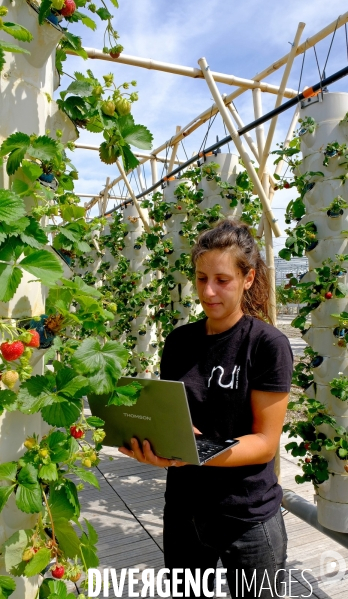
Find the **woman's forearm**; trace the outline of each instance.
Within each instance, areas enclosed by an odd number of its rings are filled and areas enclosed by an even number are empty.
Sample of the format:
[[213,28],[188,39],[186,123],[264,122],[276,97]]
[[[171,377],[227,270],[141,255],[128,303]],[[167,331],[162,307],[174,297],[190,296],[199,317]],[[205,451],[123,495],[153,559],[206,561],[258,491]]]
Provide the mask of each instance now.
[[236,438],[241,442],[239,444],[227,450],[221,454],[207,462],[204,466],[234,467],[257,464],[262,464],[267,463],[272,460],[275,454],[275,450],[271,446],[265,435],[261,433],[254,433]]

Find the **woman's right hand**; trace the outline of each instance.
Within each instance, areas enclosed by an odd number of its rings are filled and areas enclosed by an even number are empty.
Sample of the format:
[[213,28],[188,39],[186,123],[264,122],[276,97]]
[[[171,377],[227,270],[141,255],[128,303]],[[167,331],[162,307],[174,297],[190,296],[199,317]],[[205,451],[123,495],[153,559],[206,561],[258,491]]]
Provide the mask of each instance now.
[[179,460],[171,460],[164,458],[159,457],[154,454],[151,448],[150,444],[146,439],[143,443],[142,448],[141,446],[136,438],[131,438],[131,450],[124,447],[120,447],[119,450],[120,452],[129,457],[133,458],[142,463],[150,464],[159,467],[165,468],[174,466],[178,467],[187,465],[187,463]]

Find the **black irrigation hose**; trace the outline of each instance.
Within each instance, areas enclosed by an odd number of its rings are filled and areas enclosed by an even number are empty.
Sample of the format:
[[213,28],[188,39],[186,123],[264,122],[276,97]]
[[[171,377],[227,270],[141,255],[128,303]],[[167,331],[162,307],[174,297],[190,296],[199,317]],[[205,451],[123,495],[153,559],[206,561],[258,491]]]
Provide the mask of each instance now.
[[[342,78],[348,75],[348,67],[344,68],[323,80],[300,93],[293,98],[285,102],[277,108],[265,114],[237,131],[239,137],[252,130],[258,126],[266,122],[275,116],[284,112],[290,108],[296,105],[301,101],[307,98],[314,96],[324,88]],[[229,135],[207,148],[202,152],[192,157],[169,173],[145,191],[136,196],[137,199],[141,199],[156,189],[170,178],[173,177],[185,168],[202,157],[213,152],[233,139]],[[111,214],[116,210],[132,202],[132,199],[128,199],[104,214],[105,216]]]

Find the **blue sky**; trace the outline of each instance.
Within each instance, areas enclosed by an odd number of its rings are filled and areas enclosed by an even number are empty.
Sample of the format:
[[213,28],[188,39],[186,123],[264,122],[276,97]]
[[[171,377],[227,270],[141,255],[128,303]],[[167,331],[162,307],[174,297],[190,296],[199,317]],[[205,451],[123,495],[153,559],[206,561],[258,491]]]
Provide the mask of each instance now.
[[[110,10],[115,15],[114,26],[118,30],[125,53],[188,66],[196,66],[199,58],[205,55],[212,70],[229,73],[241,77],[250,78],[288,52],[299,22],[306,22],[302,42],[346,11],[348,6],[341,0],[308,0],[289,0],[286,4],[277,0],[236,2],[232,0],[177,0],[174,4],[164,0],[119,0],[120,8]],[[84,72],[89,67],[98,77],[113,71],[117,83],[137,79],[140,100],[134,104],[133,113],[136,121],[146,125],[154,135],[154,148],[173,136],[176,125],[185,125],[213,103],[205,81],[108,62],[95,60],[84,61],[75,57],[69,57],[64,67],[66,72],[72,73],[76,70]],[[76,184],[76,192],[97,193],[102,189],[107,176],[117,177],[116,167],[100,164],[95,151],[75,150],[74,162],[80,173],[80,179]],[[336,34],[326,70],[328,75],[347,65],[347,52],[344,27],[340,27]],[[85,46],[101,49],[103,45],[103,24],[98,20],[98,31],[94,32],[84,27],[71,27],[71,31],[82,36]],[[306,54],[301,87],[315,83],[319,80],[313,49]],[[236,100],[236,106],[245,124],[253,120],[252,98],[249,90]],[[274,202],[274,210],[284,231],[283,217],[284,207],[292,198],[293,191],[277,192]],[[203,126],[184,142],[188,156],[200,148],[206,130]],[[279,119],[275,143],[284,139],[292,114],[290,110]],[[321,70],[324,65],[332,37],[331,35],[316,46]],[[302,57],[297,57],[287,86],[298,89]],[[225,133],[221,118],[217,116],[208,139],[208,144],[215,142],[215,136],[223,137]],[[96,145],[100,141],[97,135],[82,131],[79,141]],[[272,110],[275,100],[274,94],[262,94],[264,111]],[[333,85],[330,91],[347,91],[347,78]],[[279,85],[283,68],[266,80]],[[230,93],[235,87],[222,84],[218,86],[223,93]],[[65,89],[71,80],[63,76],[60,89]],[[282,246],[284,238],[275,240],[276,253]],[[179,158],[185,159],[180,147]]]

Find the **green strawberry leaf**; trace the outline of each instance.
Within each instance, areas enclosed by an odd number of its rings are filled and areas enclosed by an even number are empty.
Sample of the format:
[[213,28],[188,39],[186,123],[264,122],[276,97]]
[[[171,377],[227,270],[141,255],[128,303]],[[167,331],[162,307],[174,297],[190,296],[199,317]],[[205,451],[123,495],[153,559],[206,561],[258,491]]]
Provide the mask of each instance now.
[[22,511],[26,513],[39,513],[42,508],[42,498],[41,489],[37,479],[38,474],[36,469],[32,464],[28,463],[19,471],[18,478],[18,487],[16,493],[16,506]]
[[80,479],[89,484],[100,490],[100,485],[98,480],[96,476],[91,472],[82,468],[73,467],[72,470]]
[[127,135],[123,135],[125,142],[136,147],[140,149],[151,149],[152,145],[153,137],[151,133],[145,126],[141,125],[135,125],[128,131]]
[[137,401],[143,388],[141,384],[137,382],[134,382],[127,385],[118,387],[114,389],[113,393],[108,402],[108,406],[112,405],[116,405],[118,406],[123,405],[130,406],[134,405]]
[[[70,480],[65,478],[64,481],[64,486],[67,498],[74,510],[74,515],[78,518],[80,515],[80,505],[77,492],[76,485]],[[75,438],[74,441],[76,441]]]
[[31,247],[38,249],[42,248],[42,246],[48,244],[48,239],[44,231],[40,225],[33,217],[29,216],[29,224],[20,236],[23,242],[27,244]]
[[34,531],[31,528],[26,530],[17,530],[10,538],[6,540],[2,547],[2,552],[4,555],[5,567],[6,571],[15,576],[19,576],[22,575],[25,567],[25,562],[22,561],[22,555],[24,550],[29,544]]
[[19,285],[22,278],[22,273],[20,269],[11,265],[0,263],[0,301],[4,302],[8,302],[14,295]]
[[57,389],[58,393],[64,394],[70,397],[75,397],[80,398],[85,394],[85,390],[89,387],[89,382],[87,378],[81,375],[77,375],[75,371],[70,368],[66,367],[59,370],[56,377]]
[[95,31],[97,27],[96,23],[89,17],[83,13],[82,13],[79,11],[75,11],[74,16],[75,17],[82,22],[82,23],[93,31]]
[[25,205],[23,199],[18,196],[12,191],[0,189],[0,221],[10,224],[24,216],[25,216],[26,212]]
[[39,178],[43,172],[43,171],[37,163],[27,160],[23,160],[22,165],[22,170],[25,175],[26,176],[33,182]]
[[0,480],[6,480],[11,482],[15,482],[16,480],[17,468],[17,462],[8,462],[0,465]]
[[48,578],[45,578],[40,586],[39,599],[76,599],[76,596],[72,593],[68,593],[67,588],[65,582]]
[[127,172],[135,168],[140,164],[138,159],[136,157],[131,150],[129,145],[125,145],[121,147],[120,147],[124,164],[124,167],[126,171]]
[[11,191],[19,195],[29,195],[30,191],[29,192],[30,189],[26,182],[19,180],[21,179],[15,179],[12,184],[11,187]]
[[14,411],[18,409],[17,393],[14,392],[8,389],[4,390],[0,390],[0,411],[3,411],[5,409],[10,412],[10,411]]
[[109,11],[105,8],[99,8],[96,12],[100,18],[101,20],[105,20],[112,19],[113,17]]
[[2,29],[7,33],[16,39],[25,42],[29,42],[33,39],[33,35],[24,27],[16,23],[8,22],[4,22],[2,25]]
[[63,427],[67,428],[71,426],[79,417],[81,412],[81,401],[69,401],[62,401],[57,403],[47,406],[42,409],[42,416],[45,421],[52,426]]
[[42,572],[51,561],[51,550],[47,548],[43,547],[44,548],[40,548],[30,561],[27,564],[24,571],[25,576],[29,577],[34,576]]
[[59,483],[58,489],[50,485],[49,505],[53,520],[56,521],[57,519],[64,518],[70,520],[75,514],[74,508],[69,501],[65,490],[65,486],[61,486]]
[[27,152],[33,157],[43,161],[48,161],[52,160],[56,157],[58,152],[58,148],[57,141],[49,137],[44,135],[36,138],[31,144]]
[[75,557],[80,555],[80,540],[75,531],[71,523],[65,518],[59,518],[54,522],[55,534],[59,543],[59,547],[68,558],[74,559]]
[[0,487],[0,512],[1,512],[15,488],[15,485],[10,485],[12,486]]
[[66,91],[68,93],[69,93],[82,97],[87,97],[91,95],[94,87],[92,84],[87,81],[73,81],[68,87]]
[[63,274],[63,269],[58,259],[50,252],[46,250],[38,250],[32,252],[19,263],[19,266],[38,278],[45,285],[50,285],[55,283]]
[[9,43],[3,40],[0,40],[0,51],[6,51],[16,53],[30,54],[30,52],[29,51],[14,44]]
[[80,206],[72,205],[66,205],[60,207],[60,212],[63,220],[70,222],[80,218],[83,218],[85,215],[85,208]]
[[1,46],[0,47],[0,72],[2,71],[4,66],[6,62],[5,59],[5,55],[3,50]]
[[58,473],[56,464],[51,462],[52,463],[42,465],[39,471],[39,478],[45,481],[49,481],[50,482],[58,480]]
[[105,421],[98,417],[92,416],[85,419],[88,425],[93,427],[96,428],[102,427],[105,423]]
[[29,135],[19,132],[17,132],[12,134],[4,140],[0,148],[0,156],[4,156],[15,150],[20,149],[24,149],[26,151],[30,144],[30,139]]
[[0,599],[8,599],[8,597],[15,591],[16,587],[16,583],[13,578],[12,578],[8,576],[2,576],[1,574],[0,579]]
[[39,20],[39,24],[42,25],[45,19],[50,14],[52,5],[52,1],[50,0],[42,0],[41,5],[40,3]]
[[54,378],[46,375],[36,375],[21,384],[18,394],[19,409],[22,413],[31,414],[36,413],[45,406],[49,405],[57,401],[56,393],[53,391],[55,384]]
[[120,344],[114,341],[108,341],[102,347],[98,339],[92,338],[87,338],[81,344],[72,357],[72,364],[76,371],[87,376],[93,391],[99,394],[107,393],[113,390],[118,379],[127,363],[129,355],[128,351]]

